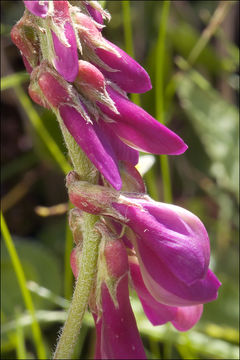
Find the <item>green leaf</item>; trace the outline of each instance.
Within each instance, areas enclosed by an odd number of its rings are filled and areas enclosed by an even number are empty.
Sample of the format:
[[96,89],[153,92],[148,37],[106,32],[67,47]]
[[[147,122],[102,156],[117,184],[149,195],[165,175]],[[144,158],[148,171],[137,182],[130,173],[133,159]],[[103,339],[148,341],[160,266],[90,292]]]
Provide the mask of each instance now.
[[177,91],[183,108],[203,145],[206,152],[212,162],[210,169],[211,175],[215,177],[219,186],[235,193],[236,197],[238,194],[238,184],[237,180],[238,176],[239,155],[237,150],[238,146],[238,113],[236,107],[226,102],[217,91],[214,90],[211,86],[200,74],[195,71],[191,71],[183,74],[179,82]]

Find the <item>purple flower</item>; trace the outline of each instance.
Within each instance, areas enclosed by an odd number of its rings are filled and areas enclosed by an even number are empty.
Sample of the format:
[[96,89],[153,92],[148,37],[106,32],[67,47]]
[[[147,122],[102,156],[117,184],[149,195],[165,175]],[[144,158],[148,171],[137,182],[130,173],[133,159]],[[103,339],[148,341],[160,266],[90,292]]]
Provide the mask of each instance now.
[[54,9],[53,20],[55,25],[59,26],[59,31],[63,31],[65,37],[68,44],[63,43],[63,39],[60,38],[60,34],[56,34],[53,29],[51,32],[52,34],[53,43],[56,56],[54,60],[54,64],[56,68],[60,75],[62,75],[64,79],[70,82],[74,81],[77,75],[78,71],[78,61],[77,44],[74,30],[69,12],[69,5],[67,1],[54,1]]
[[[98,266],[100,273],[103,266],[105,266],[104,277],[96,287],[100,286],[100,299],[101,307],[98,306],[98,293],[94,293],[91,297],[89,302],[89,306],[93,315],[96,327],[97,337],[95,353],[95,359],[146,359],[143,345],[137,327],[133,312],[129,301],[128,280],[128,259],[126,251],[123,244],[120,240],[112,240],[108,239],[103,247],[104,249],[100,257],[105,259],[104,263],[98,262]],[[79,256],[79,248],[75,248],[71,255],[71,266],[76,279],[78,275],[79,264],[78,260]]]
[[43,18],[44,18],[47,16],[48,10],[48,1],[39,1],[34,0],[30,1],[24,1],[24,3],[26,7],[30,12],[36,16]]
[[[48,67],[42,64],[40,68],[36,70],[37,81],[42,93],[49,104],[58,110],[62,118],[65,125],[75,140],[100,172],[116,189],[120,189],[122,185],[119,169],[118,161],[126,161],[136,165],[138,158],[138,152],[125,144],[121,140],[112,130],[108,128],[102,120],[98,122],[93,120],[86,107],[79,97],[74,91],[69,95],[70,85],[64,87],[58,78],[56,73]],[[40,104],[41,102],[33,96],[33,100]],[[34,79],[34,73],[31,79]]]
[[[118,190],[121,189],[122,184],[119,172],[119,161],[129,162],[136,166],[138,159],[138,152],[130,147],[140,148],[145,151],[161,153],[180,153],[186,150],[186,146],[182,140],[175,134],[159,123],[143,110],[132,103],[127,99],[109,87],[105,87],[105,83],[103,75],[92,65],[86,62],[80,61],[81,68],[83,66],[84,70],[79,73],[76,80],[76,85],[85,97],[94,101],[94,97],[103,102],[95,101],[98,105],[105,113],[113,118],[113,121],[104,120],[104,113],[100,114],[100,118],[94,118],[94,113],[91,113],[92,108],[87,108],[82,97],[77,92],[75,88],[59,79],[58,74],[46,64],[42,63],[36,72],[38,84],[44,96],[48,103],[58,110],[68,130],[95,166],[111,185]],[[111,109],[116,108],[115,112],[106,106],[109,101]],[[119,114],[115,113],[119,110]]]
[[132,230],[134,234],[130,239],[136,252],[141,269],[144,282],[146,286],[155,299],[164,304],[174,306],[190,306],[215,300],[217,297],[217,291],[220,284],[215,275],[208,269],[210,256],[209,239],[206,231],[200,220],[194,215],[188,211],[177,206],[155,202],[149,198],[145,199],[132,199],[126,196],[126,201],[113,202],[112,205],[115,210],[126,219],[125,222]]
[[205,227],[197,217],[188,211],[177,206],[156,202],[143,194],[119,192],[99,186],[91,186],[84,182],[78,181],[73,172],[67,179],[67,184],[70,199],[74,205],[84,211],[108,217],[128,226],[127,235],[133,246],[137,256],[145,286],[154,298],[162,304],[173,306],[189,306],[206,303],[215,300],[220,283],[217,278],[209,268],[210,249],[208,236]]

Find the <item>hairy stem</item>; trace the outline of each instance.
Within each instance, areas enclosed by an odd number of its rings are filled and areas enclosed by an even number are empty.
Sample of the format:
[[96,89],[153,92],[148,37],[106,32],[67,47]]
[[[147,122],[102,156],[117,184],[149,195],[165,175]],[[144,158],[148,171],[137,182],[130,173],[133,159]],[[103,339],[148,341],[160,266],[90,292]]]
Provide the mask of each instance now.
[[84,218],[85,224],[84,228],[82,252],[79,275],[76,284],[71,304],[69,310],[67,319],[64,326],[54,355],[54,359],[70,359],[74,349],[74,345],[76,344],[82,321],[88,302],[90,292],[92,288],[94,278],[96,271],[98,249],[100,236],[94,229],[94,225],[97,220],[97,216],[88,214],[84,214]]
[[[71,359],[77,339],[79,335],[84,314],[87,307],[96,271],[98,252],[100,237],[99,233],[94,230],[95,221],[99,220],[97,216],[84,213],[84,221],[83,244],[79,273],[74,292],[68,313],[67,319],[64,326],[54,355],[54,359]],[[58,113],[56,114],[65,140],[74,169],[80,176],[82,180],[95,183],[98,177],[98,173],[95,168],[80,148],[66,128]]]

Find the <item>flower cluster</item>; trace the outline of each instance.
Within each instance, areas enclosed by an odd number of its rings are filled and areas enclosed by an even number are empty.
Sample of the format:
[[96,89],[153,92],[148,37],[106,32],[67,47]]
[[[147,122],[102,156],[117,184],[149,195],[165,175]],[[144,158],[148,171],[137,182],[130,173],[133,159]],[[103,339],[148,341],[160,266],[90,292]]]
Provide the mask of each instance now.
[[102,36],[103,18],[109,18],[109,14],[100,7],[97,2],[78,1],[71,4],[67,1],[24,1],[26,8],[23,16],[11,31],[12,40],[20,50],[27,69],[31,74],[31,82],[29,88],[29,94],[34,101],[42,106],[52,108],[60,117],[75,140],[96,168],[115,189],[120,190],[122,186],[122,182],[119,171],[119,161],[127,161],[136,166],[138,159],[138,150],[155,154],[182,154],[187,148],[182,139],[157,121],[148,113],[128,99],[127,92],[139,93],[151,90],[151,84],[149,76],[141,66],[122,50],[107,40]]
[[93,186],[80,180],[76,172],[70,172],[67,177],[67,184],[70,200],[76,207],[72,213],[70,222],[77,246],[72,254],[71,263],[74,275],[77,276],[79,264],[76,260],[82,257],[77,255],[77,251],[81,252],[81,211],[101,215],[101,221],[96,224],[96,230],[101,233],[102,239],[98,262],[98,273],[89,305],[96,323],[97,333],[97,340],[96,357],[109,359],[126,358],[145,358],[143,345],[139,343],[139,336],[128,298],[128,274],[142,304],[144,312],[153,325],[161,325],[169,321],[180,331],[189,330],[200,319],[204,303],[215,300],[220,283],[209,267],[210,252],[208,235],[201,221],[194,215],[188,211],[177,206],[156,202],[139,190],[144,188],[141,178],[135,169],[129,163],[123,170],[127,175],[127,182],[124,181],[124,186],[128,191],[119,191],[98,185]]
[[139,150],[150,153],[176,155],[181,154],[188,148],[182,139],[157,121],[152,116],[129,100],[128,93],[142,93],[151,89],[151,81],[145,70],[125,52],[104,38],[101,31],[105,19],[110,20],[110,15],[95,1],[24,1],[26,9],[23,16],[11,31],[11,38],[21,52],[26,69],[31,75],[29,94],[36,103],[55,112],[63,128],[68,131],[95,167],[97,176],[97,186],[83,181],[75,171],[69,172],[66,183],[70,200],[76,207],[70,213],[69,221],[76,245],[71,256],[71,264],[74,275],[78,277],[82,259],[82,233],[84,229],[83,212],[100,216],[93,229],[101,235],[96,274],[88,305],[95,321],[97,333],[96,359],[146,359],[145,354],[129,299],[129,282],[134,288],[142,304],[144,312],[153,325],[160,325],[170,321],[177,330],[185,331],[194,326],[201,316],[204,303],[215,300],[220,283],[209,267],[210,251],[208,234],[200,220],[190,212],[177,206],[156,202],[146,195],[143,180],[134,166],[138,163]]

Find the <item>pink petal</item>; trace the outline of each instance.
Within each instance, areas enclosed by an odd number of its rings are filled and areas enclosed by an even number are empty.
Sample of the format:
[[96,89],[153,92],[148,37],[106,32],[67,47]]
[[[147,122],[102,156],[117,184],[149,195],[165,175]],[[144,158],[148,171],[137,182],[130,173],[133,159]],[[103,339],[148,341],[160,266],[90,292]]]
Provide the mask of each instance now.
[[186,331],[193,327],[199,320],[202,314],[203,309],[203,305],[201,304],[194,306],[176,307],[172,307],[164,305],[156,301],[149,292],[146,287],[143,281],[140,270],[139,265],[135,262],[133,257],[129,257],[130,261],[129,261],[131,276],[136,291],[139,297],[143,307],[145,313],[153,325],[160,325],[164,324],[170,320],[177,330],[182,331]]
[[155,300],[150,293],[144,284],[142,276],[140,270],[139,265],[130,260],[129,263],[131,276],[133,283],[135,289],[142,304],[144,312],[150,321],[154,326],[164,324],[175,319],[177,314],[177,307],[170,307],[162,304]]
[[134,316],[130,305],[128,289],[128,277],[126,274],[119,282],[117,288],[117,298],[119,306],[120,307],[116,308],[110,296],[107,288],[104,283],[102,287],[102,311],[103,309],[102,318],[101,341],[101,353],[102,359],[146,359],[142,342],[139,334]]
[[111,126],[109,126],[102,120],[99,121],[99,126],[103,129],[116,155],[117,159],[123,161],[131,163],[132,165],[136,165],[138,163],[139,155],[138,151],[135,150],[130,147],[120,140],[120,139],[117,135],[111,128]]
[[103,23],[103,19],[101,14],[98,10],[94,8],[89,4],[85,3],[85,5],[89,13],[93,19],[97,22],[102,25]]
[[107,90],[110,96],[115,103],[115,105],[120,114],[117,114],[112,111],[105,105],[98,103],[99,108],[107,115],[115,121],[115,122],[108,123],[118,136],[131,146],[143,151],[155,154],[165,154],[174,155],[181,154],[186,151],[187,146],[180,137],[163,125],[161,124],[149,114],[141,108],[130,101],[109,86],[107,86]]
[[[26,7],[30,12],[36,16],[43,18],[45,18],[48,12],[48,1],[39,1],[33,0],[31,1],[24,1],[24,3]],[[44,4],[41,4],[42,3]]]
[[148,290],[155,299],[163,304],[171,306],[191,306],[216,300],[218,293],[218,289],[221,284],[217,278],[211,270],[209,269],[205,278],[196,282],[192,285],[188,286],[175,277],[169,271],[160,261],[156,262],[157,259],[152,259],[152,267],[157,266],[159,267],[154,271],[149,273],[149,266],[145,267],[144,261],[145,259],[142,260],[137,251],[137,254],[144,282]]
[[56,56],[54,62],[56,69],[63,78],[69,82],[73,82],[77,76],[78,72],[78,59],[77,44],[74,30],[71,23],[71,19],[69,14],[68,1],[54,1],[54,14],[53,18],[56,23],[60,22],[65,22],[64,29],[64,33],[68,42],[70,46],[68,47],[63,44],[58,38],[56,34],[51,30],[52,35],[54,48]]
[[59,111],[64,123],[68,130],[74,138],[81,148],[86,154],[90,160],[103,175],[106,179],[112,186],[118,190],[121,188],[122,184],[119,172],[116,158],[110,145],[99,127],[96,123],[91,124],[86,122],[78,111],[72,107],[67,105],[63,105],[59,107]]
[[177,330],[182,331],[186,331],[190,329],[200,320],[203,310],[203,306],[204,305],[200,304],[195,306],[182,307],[178,307],[176,316],[172,323]]
[[143,67],[139,64],[126,53],[121,49],[112,43],[106,40],[112,47],[118,51],[120,58],[115,54],[108,51],[104,49],[98,48],[95,51],[99,58],[111,68],[118,71],[108,71],[99,66],[97,66],[105,76],[115,83],[126,92],[135,93],[143,93],[152,89],[150,77]]

